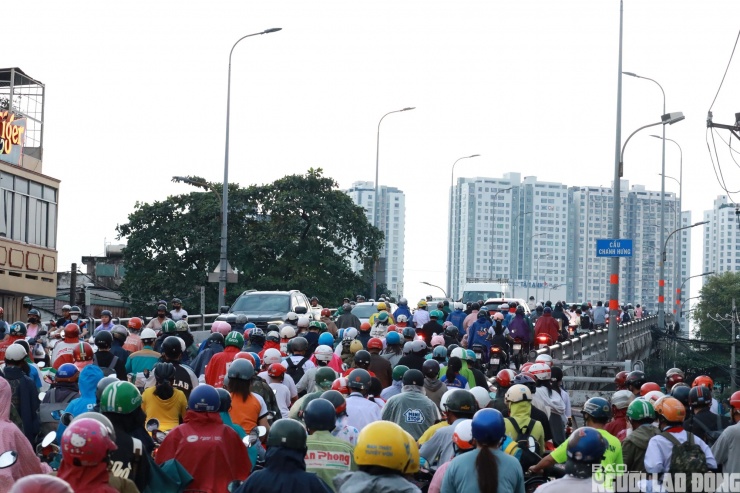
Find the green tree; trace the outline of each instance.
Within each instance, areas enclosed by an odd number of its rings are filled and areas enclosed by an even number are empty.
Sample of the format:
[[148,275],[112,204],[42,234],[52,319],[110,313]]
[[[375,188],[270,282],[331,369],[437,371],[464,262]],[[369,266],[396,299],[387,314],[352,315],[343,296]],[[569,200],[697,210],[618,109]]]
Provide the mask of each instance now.
[[[305,175],[289,175],[270,184],[241,188],[233,184],[229,187],[229,214],[228,257],[230,265],[240,274],[238,283],[228,285],[227,301],[231,302],[245,289],[271,290],[298,289],[310,296],[317,295],[325,306],[337,305],[345,295],[350,297],[365,290],[362,273],[353,273],[350,263],[352,257],[363,259],[366,267],[378,256],[383,239],[382,233],[367,222],[364,209],[355,205],[347,195],[339,190],[334,180],[324,176],[321,169],[310,169]],[[137,203],[127,222],[117,227],[119,238],[127,241],[124,256],[126,275],[121,288],[137,310],[143,310],[145,304],[161,297],[180,296],[192,310],[199,304],[199,286],[205,285],[207,311],[217,310],[217,285],[206,282],[208,272],[212,272],[219,263],[220,241],[220,184],[209,183],[205,186],[216,193],[193,192],[150,204]],[[206,182],[200,177],[188,177],[191,181]]]
[[727,346],[718,346],[714,349],[720,352],[729,353],[731,337],[729,329],[731,323],[713,320],[719,314],[722,318],[731,313],[733,297],[740,306],[740,273],[726,272],[720,275],[708,277],[700,292],[701,300],[693,309],[692,316],[697,327],[696,338],[706,341],[719,342],[724,342]]

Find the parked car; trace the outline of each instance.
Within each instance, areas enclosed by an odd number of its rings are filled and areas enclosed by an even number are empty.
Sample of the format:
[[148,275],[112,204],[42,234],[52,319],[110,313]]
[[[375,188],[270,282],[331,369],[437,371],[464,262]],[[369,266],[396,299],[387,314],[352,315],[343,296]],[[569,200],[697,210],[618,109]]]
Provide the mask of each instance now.
[[270,323],[279,325],[283,323],[288,312],[292,311],[300,315],[305,313],[313,320],[313,315],[308,298],[298,290],[282,291],[266,291],[246,290],[235,301],[217,320],[226,320],[227,315],[234,315],[243,314],[247,316],[247,322],[251,322],[264,330]]
[[[368,322],[370,317],[374,314],[378,312],[377,307],[378,302],[362,302],[355,305],[352,310],[352,314],[356,316],[362,322],[360,323]],[[385,302],[388,311],[390,315],[397,309],[397,305],[393,303]]]
[[498,310],[498,307],[504,303],[509,304],[512,302],[515,302],[519,304],[524,306],[526,316],[527,314],[528,316],[531,312],[526,302],[526,300],[518,298],[490,298],[486,300],[485,305],[492,309]]

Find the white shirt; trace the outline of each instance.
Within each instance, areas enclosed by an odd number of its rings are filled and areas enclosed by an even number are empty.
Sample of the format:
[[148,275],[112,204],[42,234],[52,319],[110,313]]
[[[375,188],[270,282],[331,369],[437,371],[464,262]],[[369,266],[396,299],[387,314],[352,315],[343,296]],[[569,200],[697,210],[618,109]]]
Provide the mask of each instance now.
[[565,406],[565,409],[564,416],[566,419],[572,417],[571,403],[569,395],[567,391],[561,388],[560,390],[560,394]]
[[289,412],[291,404],[291,399],[290,392],[286,385],[279,383],[270,383],[269,385],[274,391],[277,403],[282,416],[285,417],[289,416]]
[[414,312],[413,317],[413,322],[416,328],[422,328],[424,324],[430,321],[430,316],[428,310],[419,309]]
[[382,419],[381,408],[376,404],[368,400],[360,392],[353,392],[347,397],[346,401],[347,425],[355,428],[361,432],[364,427],[369,424]]
[[725,429],[725,430],[712,447],[712,451],[716,459],[722,466],[723,473],[740,473],[740,425],[734,424]]
[[[285,360],[281,363],[286,369],[289,368],[287,360],[288,358],[292,361],[295,366],[305,357],[300,355],[298,356],[290,356]],[[304,373],[313,368],[315,368],[315,364],[310,361],[310,355],[308,355],[308,358],[302,367],[304,371]]]
[[174,309],[170,311],[171,318],[175,321],[179,321],[185,319],[187,319],[188,315],[187,311],[181,308],[180,310],[174,310]]
[[[645,468],[648,473],[663,473],[668,472],[670,468],[671,454],[674,446],[669,440],[662,436],[656,435],[650,439],[645,455],[644,464]],[[716,469],[717,465],[711,450],[704,441],[694,435],[694,443],[700,446],[706,457],[707,465],[710,469]],[[686,430],[682,430],[671,434],[681,443],[684,443],[688,438]]]
[[545,412],[548,418],[549,418],[552,412],[554,412],[559,415],[564,416],[565,412],[565,404],[561,396],[557,391],[552,391],[548,396],[548,390],[544,387],[537,387],[535,394],[532,397],[532,405]]
[[710,412],[714,413],[715,414],[719,414],[719,405],[718,401],[714,398],[712,398],[712,401],[710,407]]
[[287,387],[290,391],[291,398],[295,398],[299,395],[294,381],[291,376],[285,373],[283,382],[279,382],[273,379],[268,375],[267,371],[263,371],[257,375],[264,380],[269,384],[274,383],[281,383]]

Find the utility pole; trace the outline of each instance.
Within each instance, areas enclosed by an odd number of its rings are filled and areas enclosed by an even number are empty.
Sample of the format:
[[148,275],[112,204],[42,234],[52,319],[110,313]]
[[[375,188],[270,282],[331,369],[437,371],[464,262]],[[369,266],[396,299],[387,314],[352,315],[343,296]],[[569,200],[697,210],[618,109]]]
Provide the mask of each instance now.
[[736,311],[736,303],[735,298],[733,298],[732,305],[732,332],[731,355],[731,389],[733,393],[737,390],[736,381],[736,334],[735,330],[737,314]]
[[78,303],[76,303],[77,267],[77,264],[72,262],[71,266],[70,287],[70,295],[69,293],[70,305],[74,306]]

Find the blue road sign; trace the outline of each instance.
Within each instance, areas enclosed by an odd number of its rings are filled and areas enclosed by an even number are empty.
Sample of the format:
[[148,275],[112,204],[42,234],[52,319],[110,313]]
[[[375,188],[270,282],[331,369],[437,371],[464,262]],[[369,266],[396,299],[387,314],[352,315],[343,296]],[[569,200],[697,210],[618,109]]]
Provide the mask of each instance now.
[[633,257],[633,246],[632,239],[596,239],[596,257]]

